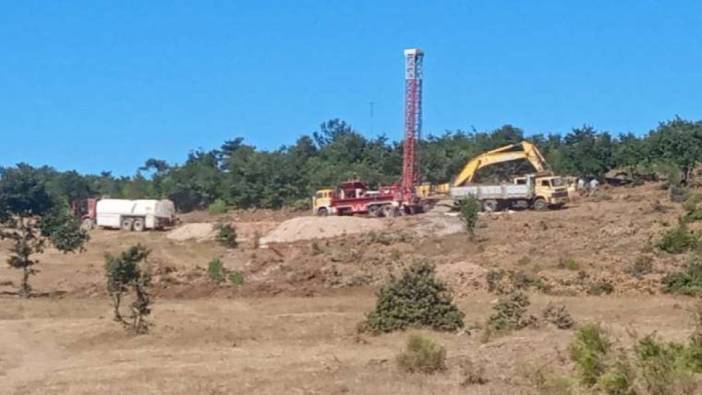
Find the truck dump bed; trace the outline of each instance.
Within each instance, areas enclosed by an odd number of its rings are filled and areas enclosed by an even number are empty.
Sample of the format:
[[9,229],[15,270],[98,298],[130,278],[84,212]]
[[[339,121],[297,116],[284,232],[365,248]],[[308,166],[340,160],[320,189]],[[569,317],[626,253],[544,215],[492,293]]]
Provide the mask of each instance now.
[[501,200],[508,199],[506,200],[528,199],[532,199],[532,187],[527,184],[518,185],[514,184],[501,184],[499,185],[471,185],[459,187],[454,187],[450,188],[450,195],[455,200],[459,200],[471,195],[480,200],[489,200],[487,199]]

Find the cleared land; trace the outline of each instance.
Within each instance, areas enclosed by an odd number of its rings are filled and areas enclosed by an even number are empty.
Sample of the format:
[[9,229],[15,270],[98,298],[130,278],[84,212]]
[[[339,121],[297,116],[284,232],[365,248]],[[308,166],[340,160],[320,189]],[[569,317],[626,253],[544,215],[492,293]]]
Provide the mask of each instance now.
[[[380,226],[342,237],[301,240],[293,243],[269,243],[266,248],[256,248],[257,242],[297,214],[261,211],[214,217],[199,212],[184,217],[185,223],[231,222],[237,227],[241,246],[228,252],[206,236],[174,240],[165,232],[135,233],[95,230],[84,254],[67,256],[50,250],[40,257],[39,273],[30,280],[40,297],[22,301],[14,295],[20,274],[2,265],[0,271],[0,386],[2,392],[23,394],[162,393],[411,393],[538,393],[536,377],[562,374],[572,369],[566,350],[574,331],[547,327],[522,330],[484,341],[481,328],[458,334],[429,334],[448,349],[448,372],[431,376],[409,375],[398,371],[394,359],[406,342],[407,332],[379,336],[357,335],[356,325],[373,306],[375,288],[415,258],[435,262],[440,277],[452,284],[469,326],[479,326],[487,319],[497,296],[488,291],[487,273],[491,271],[519,272],[540,280],[541,285],[528,287],[535,315],[549,302],[564,303],[578,323],[600,321],[626,345],[634,332],[642,335],[655,331],[668,340],[683,340],[692,330],[689,312],[693,299],[661,294],[660,279],[665,273],[685,266],[685,256],[666,255],[650,247],[653,239],[676,222],[683,209],[669,201],[666,192],[651,184],[642,187],[613,189],[576,201],[564,210],[544,212],[523,211],[482,216],[477,241],[468,240],[455,217],[436,214],[380,220]],[[154,250],[150,263],[156,285],[152,332],[144,336],[129,336],[113,321],[104,289],[103,254],[116,253],[139,241]],[[220,256],[228,270],[241,271],[245,285],[213,284],[207,276],[207,261]],[[483,368],[487,384],[464,386],[461,367],[466,359]],[[639,256],[651,257],[653,272],[637,277],[627,271]],[[588,296],[589,285],[603,280],[613,283],[614,293],[607,296]],[[337,219],[295,219],[324,226]],[[6,244],[1,243],[0,259],[5,260]]]

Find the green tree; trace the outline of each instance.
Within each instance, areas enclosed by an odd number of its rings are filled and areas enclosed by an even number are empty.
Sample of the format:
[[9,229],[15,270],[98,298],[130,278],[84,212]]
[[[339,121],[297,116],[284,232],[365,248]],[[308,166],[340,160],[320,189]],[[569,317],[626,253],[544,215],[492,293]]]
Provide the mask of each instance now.
[[662,123],[653,131],[649,135],[646,142],[648,156],[659,162],[672,164],[678,168],[682,175],[682,182],[687,183],[695,166],[698,164],[702,157],[702,121],[695,122],[689,121],[677,117],[670,121]]
[[[149,291],[151,284],[151,275],[141,267],[150,254],[150,250],[140,244],[131,247],[117,256],[106,255],[105,262],[107,285],[107,291],[111,298],[114,315],[114,320],[119,322],[137,334],[148,332],[148,324],[144,318],[150,314],[152,301]],[[130,288],[134,291],[135,299],[131,306],[129,320],[125,320],[120,310],[122,298],[128,293]]]
[[80,229],[79,221],[70,215],[66,203],[49,193],[45,182],[37,170],[27,165],[19,165],[15,168],[4,169],[0,175],[0,238],[12,240],[8,264],[13,268],[22,270],[22,279],[19,295],[27,298],[32,293],[28,277],[38,272],[34,267],[39,261],[32,256],[43,251],[48,242],[64,253],[80,250],[88,238],[87,233]]

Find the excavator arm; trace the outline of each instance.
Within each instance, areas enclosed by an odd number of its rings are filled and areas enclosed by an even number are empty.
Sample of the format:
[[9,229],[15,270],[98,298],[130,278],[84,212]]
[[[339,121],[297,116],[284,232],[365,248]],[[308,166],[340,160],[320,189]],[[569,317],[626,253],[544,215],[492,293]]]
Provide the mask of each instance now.
[[[518,143],[505,146],[484,153],[476,157],[467,163],[453,183],[454,188],[470,182],[471,182],[479,169],[495,164],[517,160],[525,159],[530,162],[537,172],[541,172],[547,169],[546,163],[544,158],[535,145],[525,141]],[[521,151],[516,149],[521,147]]]

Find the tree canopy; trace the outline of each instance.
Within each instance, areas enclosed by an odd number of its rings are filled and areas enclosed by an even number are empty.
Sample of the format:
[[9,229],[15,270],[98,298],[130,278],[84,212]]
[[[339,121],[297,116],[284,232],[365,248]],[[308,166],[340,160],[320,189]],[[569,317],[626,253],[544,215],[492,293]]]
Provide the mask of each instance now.
[[[44,183],[46,192],[61,198],[65,202],[90,196],[108,196],[118,198],[170,198],[182,212],[205,207],[218,199],[233,207],[244,208],[276,208],[287,205],[303,206],[316,189],[333,186],[348,178],[361,178],[373,185],[395,183],[400,179],[402,156],[402,143],[389,140],[385,135],[368,137],[342,120],[334,119],[321,124],[317,130],[301,136],[294,144],[273,150],[262,150],[248,144],[240,136],[226,141],[218,149],[192,151],[183,164],[172,164],[156,158],[148,158],[132,177],[116,177],[108,172],[92,175],[81,175],[75,172],[59,172],[49,167],[31,168]],[[527,139],[538,146],[555,172],[565,175],[600,178],[609,170],[616,168],[630,169],[660,165],[672,166],[679,171],[684,182],[702,157],[702,122],[675,118],[660,124],[649,132],[640,136],[630,133],[618,135],[586,125],[562,134],[541,134],[527,135],[516,126],[507,125],[491,131],[453,130],[428,136],[420,142],[420,165],[423,181],[434,183],[449,182],[471,158],[485,151]],[[530,165],[523,163],[511,163],[510,172],[529,171]],[[480,181],[499,176],[488,168],[477,175]],[[16,169],[30,167],[20,164]],[[9,174],[5,169],[0,175]]]

